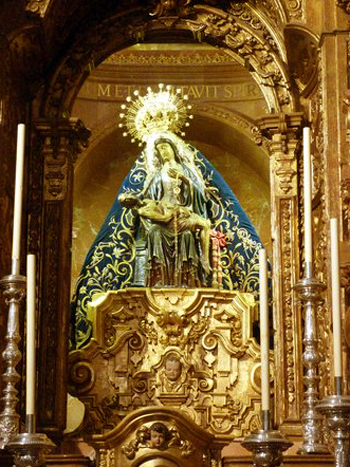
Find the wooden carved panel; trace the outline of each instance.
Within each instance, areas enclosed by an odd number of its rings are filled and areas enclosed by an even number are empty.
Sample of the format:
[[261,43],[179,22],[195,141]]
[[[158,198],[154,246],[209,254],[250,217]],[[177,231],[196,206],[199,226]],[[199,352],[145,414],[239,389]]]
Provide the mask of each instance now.
[[97,296],[91,304],[90,309],[94,332],[93,338],[85,349],[72,352],[70,356],[70,389],[86,404],[88,415],[84,433],[104,433],[137,408],[156,406],[176,408],[191,419],[194,423],[221,439],[241,436],[260,427],[260,349],[252,335],[252,322],[255,303],[252,295],[231,291],[221,291],[210,289],[136,289],[130,288]]

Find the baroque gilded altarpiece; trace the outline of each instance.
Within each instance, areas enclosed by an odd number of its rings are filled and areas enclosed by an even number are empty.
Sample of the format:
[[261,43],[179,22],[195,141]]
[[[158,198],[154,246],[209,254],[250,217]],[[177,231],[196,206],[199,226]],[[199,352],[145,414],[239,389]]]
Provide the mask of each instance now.
[[[87,410],[84,430],[93,444],[97,441],[96,434],[104,434],[114,427],[118,428],[126,415],[137,417],[140,410],[159,408],[158,417],[162,417],[162,408],[169,408],[179,412],[216,438],[216,444],[223,446],[234,437],[239,437],[259,427],[260,385],[260,349],[252,335],[252,325],[256,309],[254,295],[225,290],[205,289],[173,289],[131,288],[100,294],[90,303],[89,312],[94,324],[92,340],[85,348],[71,352],[69,364],[69,378],[72,393],[85,403]],[[177,365],[178,374],[174,377],[168,374],[167,364],[169,360]],[[271,352],[271,367],[273,357]]]
[[[230,11],[226,13],[212,7],[199,6],[190,10],[196,19],[179,19],[175,22],[170,15],[166,21],[166,29],[180,31],[184,29],[194,34],[198,38],[210,37],[220,44],[241,63],[249,62],[254,71],[255,78],[260,86],[273,113],[256,121],[252,136],[255,141],[257,133],[269,142],[271,185],[271,200],[274,266],[282,273],[273,276],[275,299],[275,352],[282,357],[276,367],[278,400],[282,407],[276,407],[277,421],[283,424],[289,434],[299,434],[301,395],[301,367],[295,363],[301,361],[301,345],[300,341],[301,321],[292,288],[300,274],[299,256],[300,240],[299,210],[300,194],[298,190],[298,161],[303,114],[296,111],[298,107],[291,83],[278,51],[281,44],[271,36],[265,22],[253,14],[248,4],[232,4]],[[69,144],[65,159],[60,159],[55,167],[50,166],[49,159],[45,157],[45,187],[44,212],[50,226],[60,222],[57,214],[70,217],[70,207],[67,201],[72,189],[69,178],[78,145]],[[96,42],[101,48],[104,41],[98,27],[95,32],[98,41],[91,36],[91,43],[77,44],[71,55],[62,66],[62,75],[57,74],[46,99],[44,111],[49,119],[64,114],[73,96],[69,90],[70,81],[65,78],[70,66],[72,83],[79,77],[73,75],[84,66],[75,64],[78,56],[81,61],[82,51],[91,47],[97,55]],[[150,19],[139,12],[138,23],[131,30],[131,37],[141,38],[164,27],[161,16]],[[122,41],[121,23],[134,24],[127,11],[122,21],[106,21],[103,27],[104,37],[116,37],[110,47],[117,47],[118,41]],[[53,229],[51,239],[47,235],[50,230],[44,229],[46,239],[52,246],[46,245],[45,251],[57,255],[57,232]],[[45,154],[45,145],[60,134],[59,128],[52,128],[52,137],[42,138],[43,144],[38,153]],[[51,300],[53,287],[46,281],[49,310],[56,302]],[[52,195],[53,180],[61,180],[60,185],[64,190]],[[51,393],[47,406],[54,405],[55,394]],[[46,373],[47,387],[51,384],[49,375],[53,373],[54,368]],[[41,387],[44,394],[48,394],[44,383]],[[89,61],[86,56],[86,72],[89,68]],[[256,20],[260,27],[252,28]],[[65,119],[62,124],[67,124],[70,119]],[[40,136],[40,120],[37,131]],[[54,344],[54,338],[47,341]],[[48,267],[50,261],[46,253]],[[46,367],[50,362],[43,362]]]
[[[165,2],[155,2],[158,7],[140,2],[118,2],[114,11],[107,11],[89,24],[88,34],[78,33],[56,65],[55,73],[46,79],[45,90],[37,92],[33,107],[28,178],[28,250],[40,256],[39,272],[40,369],[38,398],[41,402],[39,414],[39,425],[55,438],[60,439],[65,426],[65,401],[61,394],[66,391],[67,335],[62,329],[68,329],[70,292],[69,275],[72,213],[73,165],[79,153],[87,143],[89,134],[83,124],[70,116],[76,93],[92,68],[114,51],[136,42],[157,40],[175,36],[207,41],[223,48],[240,63],[249,69],[264,94],[269,111],[267,115],[256,120],[252,139],[256,141],[256,134],[265,142],[270,157],[273,254],[273,279],[274,299],[276,420],[287,435],[300,435],[300,417],[302,401],[301,333],[302,323],[300,307],[296,300],[293,287],[302,275],[302,198],[300,148],[301,129],[305,122],[311,122],[314,175],[314,192],[316,275],[327,284],[329,276],[327,223],[330,217],[342,215],[343,284],[348,307],[348,197],[349,175],[348,147],[349,41],[347,17],[349,1],[330,1],[326,4],[336,14],[321,26],[311,22],[310,27],[316,31],[311,35],[302,27],[292,25],[295,20],[308,25],[310,21],[308,13],[309,2],[271,0],[260,5],[256,2],[220,2],[220,6],[198,2],[176,2],[176,8],[169,8]],[[330,294],[329,288],[325,294],[325,303],[319,307],[320,347],[323,358],[320,365],[320,384],[321,394],[331,391],[330,379],[331,361],[329,312]],[[26,2],[26,9],[44,20],[48,2]],[[18,51],[17,59],[29,49],[40,55],[32,40],[13,42]],[[290,58],[292,51],[298,50],[300,60]],[[334,66],[334,49],[342,59]],[[338,111],[341,101],[343,113]]]

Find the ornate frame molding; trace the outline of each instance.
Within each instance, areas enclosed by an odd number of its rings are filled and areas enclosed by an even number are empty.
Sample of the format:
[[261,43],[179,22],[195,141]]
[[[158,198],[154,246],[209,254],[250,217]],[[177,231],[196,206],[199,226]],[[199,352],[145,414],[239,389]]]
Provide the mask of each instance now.
[[274,20],[264,15],[249,2],[230,3],[226,11],[221,9],[199,3],[189,6],[184,17],[165,16],[152,17],[148,9],[136,7],[123,11],[120,15],[109,18],[91,28],[88,36],[81,34],[77,39],[59,66],[44,95],[41,112],[49,118],[69,114],[78,90],[88,75],[92,65],[96,66],[114,51],[132,43],[150,40],[161,35],[191,35],[198,41],[206,40],[223,48],[236,60],[249,69],[263,92],[268,106],[272,112],[282,112],[289,113],[295,111],[297,101],[293,91],[293,78],[289,75],[286,65],[286,55],[282,31],[278,31]]

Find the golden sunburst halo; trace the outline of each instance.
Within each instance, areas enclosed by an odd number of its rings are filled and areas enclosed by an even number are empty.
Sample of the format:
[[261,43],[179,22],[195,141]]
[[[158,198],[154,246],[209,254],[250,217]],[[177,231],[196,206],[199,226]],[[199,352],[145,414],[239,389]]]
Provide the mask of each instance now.
[[126,127],[127,131],[123,132],[123,136],[131,135],[131,142],[138,140],[141,144],[147,141],[148,137],[155,132],[168,131],[184,136],[183,127],[190,126],[186,120],[194,117],[187,112],[191,109],[191,105],[187,104],[188,96],[182,96],[182,89],[176,89],[170,85],[158,84],[159,91],[155,92],[149,87],[147,89],[147,95],[141,96],[138,91],[134,91],[134,101],[130,95],[126,99],[129,104],[122,104],[122,112],[119,117],[125,121],[118,124],[120,128]]

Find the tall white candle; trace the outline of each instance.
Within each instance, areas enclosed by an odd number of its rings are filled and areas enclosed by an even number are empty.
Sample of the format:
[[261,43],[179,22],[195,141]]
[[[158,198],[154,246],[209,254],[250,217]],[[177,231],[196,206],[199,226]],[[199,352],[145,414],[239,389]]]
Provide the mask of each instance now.
[[331,218],[330,223],[331,257],[332,307],[333,331],[334,368],[334,377],[342,377],[342,341],[341,316],[340,293],[340,277],[339,254],[339,244],[338,223],[336,218]]
[[[20,250],[21,228],[22,207],[23,187],[24,156],[25,142],[25,125],[19,123],[17,133],[16,167],[15,185],[14,208],[13,235],[12,250],[12,259],[16,260],[20,260]],[[15,271],[15,273],[19,273],[19,271]]]
[[36,368],[36,350],[35,339],[36,335],[35,324],[35,311],[36,307],[35,298],[35,282],[36,266],[35,255],[29,254],[27,257],[27,303],[26,324],[27,328],[26,339],[26,415],[35,415],[35,400]]
[[262,405],[262,410],[270,410],[270,391],[269,352],[269,327],[268,304],[268,283],[266,249],[261,249],[259,252],[259,287],[260,309],[260,329],[261,363],[261,383]]
[[312,169],[311,164],[310,141],[310,128],[304,126],[303,131],[303,152],[304,174],[304,222],[305,234],[304,238],[305,242],[305,263],[312,263]]

